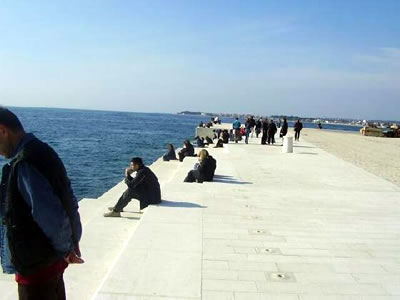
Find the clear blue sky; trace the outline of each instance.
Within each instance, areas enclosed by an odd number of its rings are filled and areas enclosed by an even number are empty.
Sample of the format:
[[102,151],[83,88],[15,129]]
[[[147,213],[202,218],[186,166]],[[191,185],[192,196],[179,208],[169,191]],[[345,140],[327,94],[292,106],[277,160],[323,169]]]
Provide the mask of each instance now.
[[182,110],[313,116],[351,117],[365,119],[400,119],[400,0],[380,0],[252,1],[189,1],[148,0],[138,1],[7,1],[0,3],[0,103],[4,105],[79,108],[152,112],[176,112]]

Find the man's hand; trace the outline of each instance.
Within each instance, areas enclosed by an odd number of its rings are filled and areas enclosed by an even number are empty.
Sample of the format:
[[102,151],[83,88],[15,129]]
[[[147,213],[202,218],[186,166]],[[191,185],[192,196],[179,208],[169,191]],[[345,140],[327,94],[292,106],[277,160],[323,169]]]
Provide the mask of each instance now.
[[126,168],[125,171],[125,177],[127,177],[133,173],[133,169],[130,167],[128,168]]
[[80,250],[79,245],[76,245],[75,249],[68,254],[64,259],[68,264],[83,264],[84,262],[85,261],[81,258],[81,254]]

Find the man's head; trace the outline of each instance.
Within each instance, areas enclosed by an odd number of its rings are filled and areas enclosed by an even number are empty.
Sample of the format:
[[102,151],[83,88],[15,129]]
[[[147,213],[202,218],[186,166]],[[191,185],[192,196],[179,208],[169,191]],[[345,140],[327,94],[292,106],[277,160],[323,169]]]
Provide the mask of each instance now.
[[6,108],[0,106],[0,154],[6,158],[11,158],[11,156],[15,150],[19,143],[25,133],[22,125],[16,115]]
[[141,158],[139,157],[134,157],[133,159],[132,157],[131,163],[131,167],[133,171],[137,171],[138,170],[143,166],[143,162]]

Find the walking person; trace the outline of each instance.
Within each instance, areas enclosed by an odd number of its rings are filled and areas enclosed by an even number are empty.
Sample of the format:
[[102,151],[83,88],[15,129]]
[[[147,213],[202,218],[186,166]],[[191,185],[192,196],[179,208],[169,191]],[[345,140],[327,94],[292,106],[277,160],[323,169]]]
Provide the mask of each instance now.
[[285,118],[283,118],[283,121],[280,132],[280,136],[282,139],[282,146],[283,144],[284,137],[287,135],[288,130],[288,126],[287,119]]
[[267,118],[265,118],[262,123],[262,133],[261,144],[265,145],[267,140],[268,134],[268,129],[269,123]]
[[258,138],[260,133],[261,133],[262,124],[262,120],[261,118],[257,120],[255,124],[255,128],[256,138]]
[[251,138],[255,137],[254,136],[255,128],[256,121],[255,121],[253,116],[250,116],[250,124]]
[[[161,194],[159,182],[156,176],[148,167],[144,165],[142,159],[139,157],[133,157],[130,166],[125,171],[125,179],[124,181],[128,188],[125,191],[121,196],[115,206],[109,208],[110,212],[104,214],[104,217],[121,217],[121,213],[123,210],[133,198],[138,200],[140,203],[140,211],[151,204],[157,204],[161,203]],[[130,176],[136,171],[136,176],[134,177]]]
[[235,121],[232,123],[232,127],[234,131],[234,137],[235,143],[238,143],[239,140],[241,140],[240,130],[241,126],[241,124],[239,120],[238,121],[238,117],[236,117]]
[[245,143],[248,144],[249,135],[250,135],[252,128],[252,123],[250,117],[248,118],[247,119],[245,123]]
[[295,137],[295,141],[299,141],[300,133],[303,128],[303,125],[299,118],[296,123],[294,125]]
[[267,140],[268,145],[270,144],[274,144],[275,142],[274,136],[277,131],[277,129],[276,125],[273,120],[270,120],[270,122],[268,126],[268,142]]
[[79,247],[82,229],[78,208],[78,203],[75,197],[65,168],[62,161],[53,149],[30,133],[26,133],[21,123],[15,114],[6,108],[0,107],[0,154],[11,161],[5,164],[2,170],[0,206],[0,249],[2,268],[4,273],[15,273],[15,279],[18,285],[18,294],[20,299],[62,300],[66,299],[63,275],[69,264],[78,263],[83,263]]

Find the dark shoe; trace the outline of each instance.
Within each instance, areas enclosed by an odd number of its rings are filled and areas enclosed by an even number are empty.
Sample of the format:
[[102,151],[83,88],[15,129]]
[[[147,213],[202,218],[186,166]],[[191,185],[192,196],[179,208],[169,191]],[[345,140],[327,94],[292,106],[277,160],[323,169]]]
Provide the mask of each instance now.
[[121,216],[120,212],[117,212],[111,211],[109,212],[104,214],[103,216],[106,217],[121,217]]

